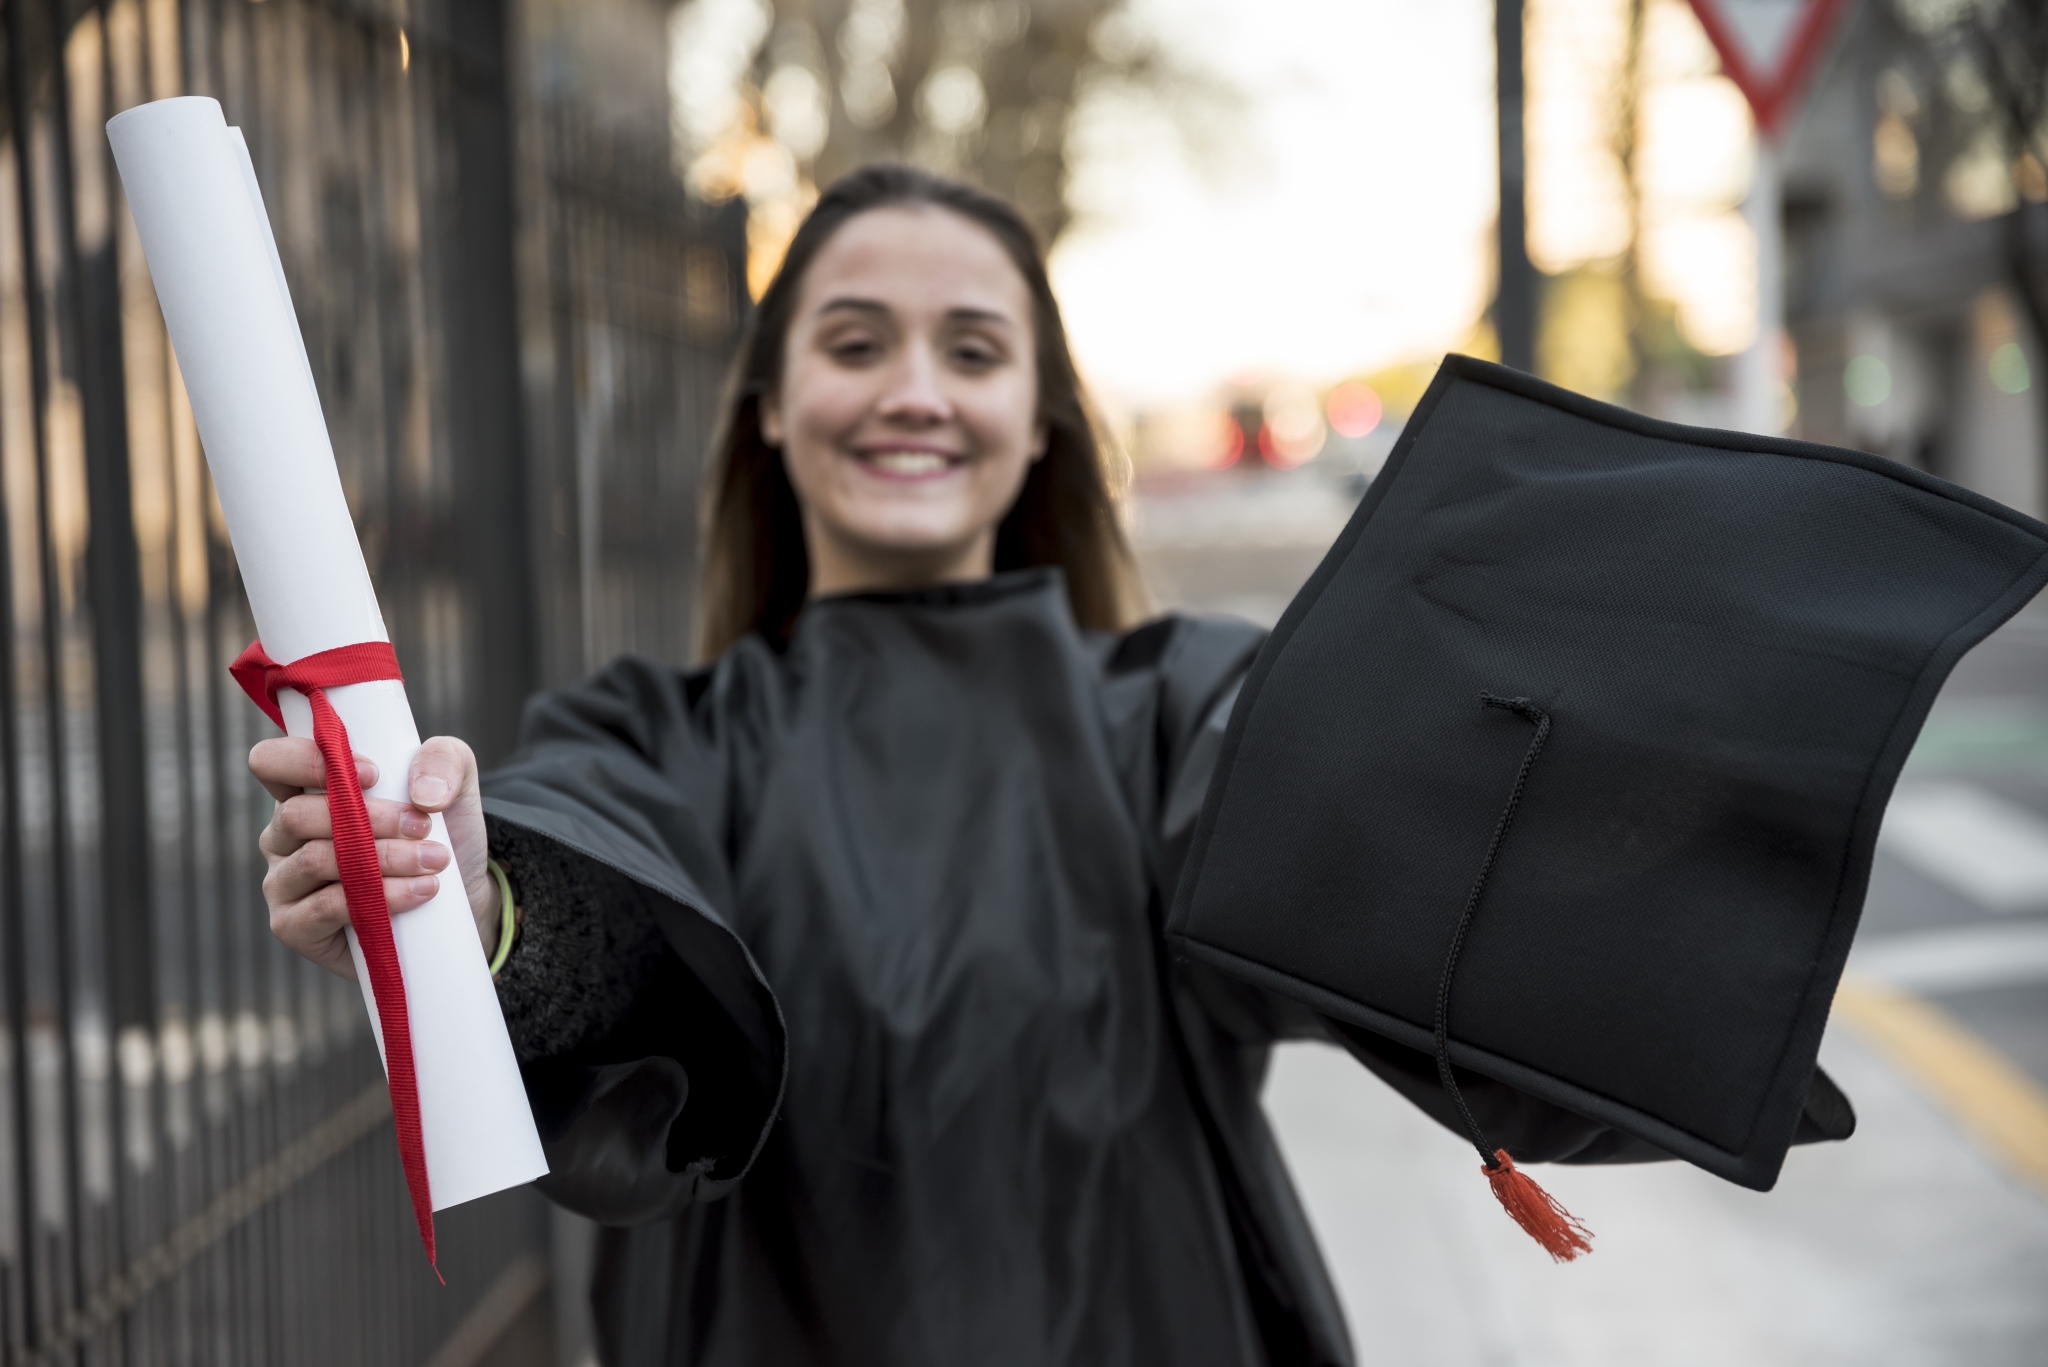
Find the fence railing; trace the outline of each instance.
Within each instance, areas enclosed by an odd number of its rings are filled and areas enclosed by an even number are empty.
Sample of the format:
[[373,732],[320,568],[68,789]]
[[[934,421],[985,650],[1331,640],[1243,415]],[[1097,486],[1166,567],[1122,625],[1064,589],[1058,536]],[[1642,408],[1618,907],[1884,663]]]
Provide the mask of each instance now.
[[[355,986],[286,953],[267,933],[254,835],[268,815],[242,760],[267,726],[226,679],[224,664],[252,637],[233,559],[103,132],[105,120],[135,102],[207,93],[246,131],[327,413],[348,494],[423,731],[468,735],[486,758],[504,752],[523,696],[623,648],[679,659],[688,651],[694,490],[704,431],[743,302],[735,212],[694,203],[668,170],[659,44],[629,57],[657,64],[651,83],[613,83],[600,117],[576,81],[578,8],[544,0],[0,0],[0,1355],[9,1363],[431,1363],[482,1362],[520,1316],[545,1327],[548,1216],[525,1191],[445,1212],[439,1225],[446,1289],[436,1284],[417,1246],[387,1122],[378,1062]],[[604,0],[581,8],[660,32],[653,0]],[[656,92],[622,117],[618,89]]]

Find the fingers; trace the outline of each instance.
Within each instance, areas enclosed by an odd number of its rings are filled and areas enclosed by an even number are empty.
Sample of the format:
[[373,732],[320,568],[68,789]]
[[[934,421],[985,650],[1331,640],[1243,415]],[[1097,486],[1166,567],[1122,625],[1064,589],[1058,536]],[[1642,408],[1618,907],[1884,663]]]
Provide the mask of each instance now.
[[[350,924],[343,889],[338,882],[328,882],[291,901],[272,900],[270,917],[272,933],[290,949],[346,977],[354,976],[342,931]],[[410,877],[386,877],[383,881],[388,908],[394,915],[424,905],[438,891],[438,879],[430,876]]]
[[[333,832],[331,813],[324,793],[298,794],[282,801],[258,840],[264,854],[279,857],[289,856],[309,840],[332,840]],[[422,840],[432,832],[431,818],[410,805],[373,797],[364,799],[373,835],[381,839]]]
[[437,736],[424,741],[408,773],[408,792],[415,806],[441,815],[464,882],[464,890],[485,945],[496,944],[499,900],[488,871],[488,835],[483,812],[475,755],[468,745],[455,737]]
[[[325,764],[315,743],[310,738],[278,737],[258,742],[251,750],[248,761],[249,769],[276,801],[283,802],[307,789],[325,787]],[[365,790],[376,783],[378,773],[375,764],[364,755],[355,754],[358,781]]]
[[[346,978],[355,975],[344,932],[349,922],[333,841],[333,823],[325,792],[327,775],[316,744],[306,738],[264,740],[251,749],[248,767],[279,804],[258,842],[270,866],[263,886],[274,935],[290,949]],[[449,846],[425,838],[433,831],[430,813],[446,812],[450,838],[483,878],[485,841],[474,755],[465,743],[438,736],[425,743],[408,774],[411,804],[364,796],[389,909],[394,915],[421,906],[439,894],[442,873],[452,872]],[[378,782],[378,767],[365,756],[356,754],[356,779],[365,790]],[[463,885],[474,910],[483,893],[473,886]]]
[[[447,847],[434,841],[378,840],[379,869],[385,876],[388,899],[394,912],[422,904],[433,897],[439,885],[437,875],[448,867],[451,855]],[[340,895],[338,861],[332,840],[318,839],[304,842],[288,856],[275,860],[264,880],[266,901],[274,908],[292,905],[318,893],[331,884]]]
[[468,744],[454,737],[436,736],[425,741],[413,760],[409,780],[409,794],[414,805],[427,812],[443,811],[464,795],[474,795],[477,785],[477,773],[474,755]]
[[292,904],[271,903],[270,922],[273,935],[289,949],[345,977],[354,977],[353,965],[344,933],[348,921],[345,901],[339,884],[334,884]]

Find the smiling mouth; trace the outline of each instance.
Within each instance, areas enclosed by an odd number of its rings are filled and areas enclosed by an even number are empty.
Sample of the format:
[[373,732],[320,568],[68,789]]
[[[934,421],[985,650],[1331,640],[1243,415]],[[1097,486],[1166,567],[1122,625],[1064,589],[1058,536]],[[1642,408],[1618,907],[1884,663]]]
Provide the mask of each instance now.
[[942,476],[965,463],[965,458],[931,451],[890,449],[886,450],[855,452],[855,459],[870,471],[885,478],[906,481],[926,480]]

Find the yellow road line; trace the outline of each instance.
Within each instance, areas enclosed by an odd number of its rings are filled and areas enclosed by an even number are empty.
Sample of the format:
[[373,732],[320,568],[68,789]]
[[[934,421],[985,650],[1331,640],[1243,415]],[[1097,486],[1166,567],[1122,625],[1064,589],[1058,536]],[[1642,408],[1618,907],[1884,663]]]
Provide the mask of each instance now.
[[2048,1091],[1935,1004],[1913,994],[1852,977],[1844,977],[1834,1000],[1835,1017],[1848,1021],[1896,1065],[1947,1106],[1991,1152],[2043,1191],[2048,1191]]

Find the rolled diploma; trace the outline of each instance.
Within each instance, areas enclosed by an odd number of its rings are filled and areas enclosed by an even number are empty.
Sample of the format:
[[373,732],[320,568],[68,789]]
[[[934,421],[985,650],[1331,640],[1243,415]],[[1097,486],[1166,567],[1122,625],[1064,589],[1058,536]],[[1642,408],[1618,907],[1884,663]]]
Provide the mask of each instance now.
[[[311,372],[245,146],[213,99],[186,96],[138,106],[111,119],[107,131],[186,386],[261,640],[271,658],[284,664],[338,646],[389,639],[347,507]],[[533,1180],[548,1170],[459,871],[451,862],[431,903],[391,918],[406,989],[431,1202],[438,1210]],[[381,680],[326,690],[357,751],[376,762],[379,777],[370,794],[403,802],[419,737],[402,682]],[[291,736],[312,736],[311,706],[297,691],[280,690],[279,701]],[[352,928],[347,937],[381,1054],[381,1029],[363,956]],[[433,816],[432,838],[453,850],[440,815]]]

